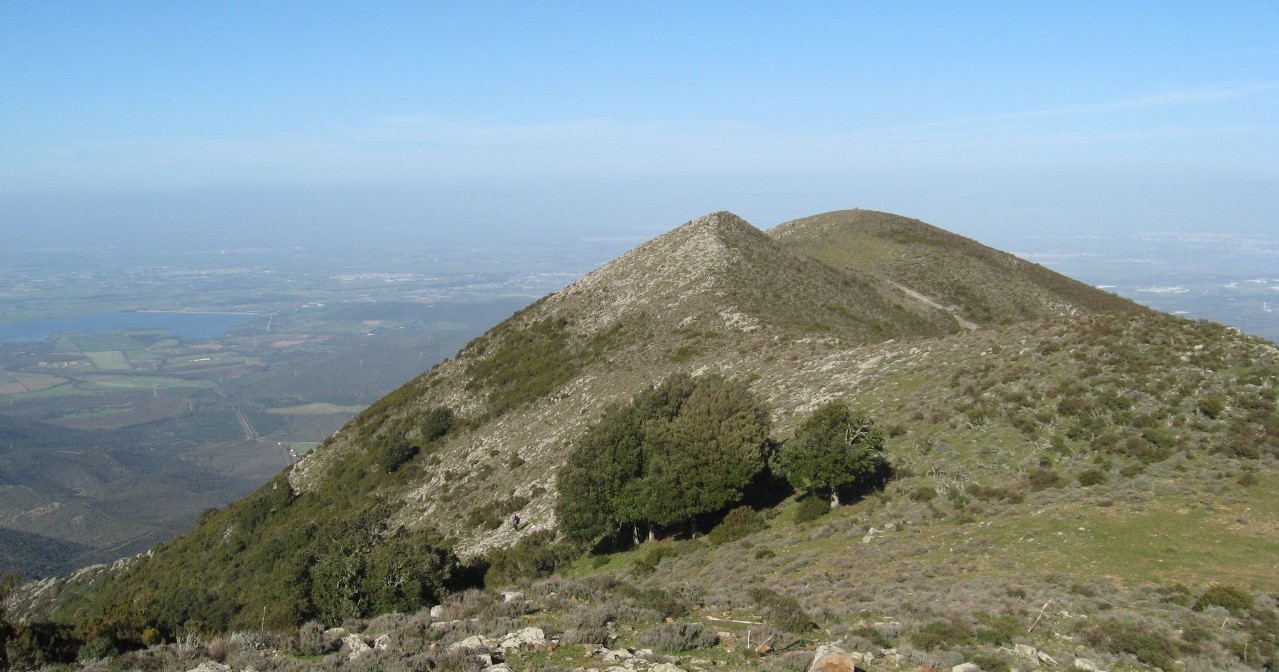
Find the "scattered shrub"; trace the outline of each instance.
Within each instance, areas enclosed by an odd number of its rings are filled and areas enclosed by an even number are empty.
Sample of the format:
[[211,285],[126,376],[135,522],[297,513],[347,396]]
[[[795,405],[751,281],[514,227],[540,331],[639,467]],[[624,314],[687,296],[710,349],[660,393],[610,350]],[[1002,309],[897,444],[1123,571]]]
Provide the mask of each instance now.
[[855,637],[860,637],[883,649],[894,648],[895,644],[894,640],[876,628],[869,626],[860,626],[850,631],[849,635]]
[[710,542],[717,545],[740,539],[764,528],[762,517],[748,506],[740,506],[730,511],[720,523],[707,536]]
[[83,662],[94,661],[114,656],[119,653],[114,643],[109,637],[99,636],[89,640],[79,647],[77,655],[77,660]]
[[303,655],[314,656],[322,655],[330,652],[330,642],[325,639],[325,627],[320,621],[310,620],[298,628],[298,652]]
[[656,586],[637,587],[627,583],[620,582],[612,586],[615,592],[631,600],[637,607],[657,612],[662,618],[677,618],[688,614],[688,609],[686,605],[666,590]]
[[1039,467],[1027,475],[1027,481],[1032,490],[1038,491],[1057,486],[1060,482],[1060,477],[1058,473],[1050,468],[1043,467]]
[[1226,408],[1226,400],[1220,396],[1215,395],[1202,398],[1198,401],[1196,409],[1200,414],[1210,419],[1218,419],[1224,412]]
[[795,633],[804,633],[816,627],[816,623],[802,608],[799,602],[794,597],[781,595],[771,589],[759,587],[750,588],[750,596],[764,611],[765,620],[771,625],[785,631]]
[[[974,638],[977,642],[993,646],[1006,646],[1011,644],[1014,638],[1024,630],[1021,623],[1015,616],[1008,614],[980,614],[977,619],[980,623],[974,630]],[[988,669],[983,666],[983,670]]]
[[1079,473],[1078,477],[1078,481],[1081,486],[1087,487],[1104,483],[1106,479],[1105,473],[1101,470],[1096,468],[1089,468]]
[[998,653],[985,651],[975,651],[966,656],[967,661],[972,663],[978,666],[982,672],[1009,672],[1013,669],[1006,656],[1000,655]]
[[1193,604],[1193,609],[1199,611],[1215,606],[1224,608],[1234,616],[1242,616],[1254,606],[1253,596],[1241,588],[1217,584],[1205,590]]
[[616,636],[613,632],[603,627],[583,628],[571,629],[564,632],[559,639],[562,645],[579,645],[588,647],[609,645]]
[[948,647],[965,643],[971,640],[973,633],[968,626],[956,620],[937,620],[925,624],[910,635],[911,643],[917,648],[927,651]]
[[821,497],[810,494],[800,499],[798,506],[795,511],[793,521],[798,524],[815,520],[825,515],[831,511],[829,501]]
[[1086,633],[1086,638],[1092,645],[1117,654],[1129,654],[1146,664],[1165,670],[1174,670],[1178,651],[1174,642],[1163,636],[1138,625],[1122,621],[1110,621],[1100,626],[1094,627]]
[[670,543],[658,543],[652,545],[642,554],[635,558],[633,562],[633,569],[636,574],[646,574],[651,573],[656,570],[662,559],[669,555],[675,555],[674,544]]
[[997,499],[1007,501],[1011,503],[1020,503],[1024,501],[1024,495],[1018,492],[1005,487],[989,486],[976,483],[971,483],[966,486],[965,491],[974,498],[985,501]]
[[913,501],[922,502],[927,502],[931,501],[937,497],[937,493],[935,489],[929,485],[925,484],[921,484],[912,490],[910,497]]
[[641,631],[638,635],[638,641],[643,646],[667,652],[680,652],[713,647],[719,643],[719,637],[712,631],[694,623],[681,624],[677,623],[664,623],[652,628]]
[[555,532],[548,530],[541,530],[528,535],[511,547],[495,551],[488,557],[489,566],[484,576],[485,585],[504,585],[549,576],[558,568],[570,562],[578,554],[568,543],[555,543]]
[[378,453],[377,460],[380,466],[388,473],[393,473],[418,454],[420,448],[401,439],[394,439],[383,443]]
[[1190,589],[1184,585],[1179,583],[1175,583],[1168,586],[1162,586],[1156,590],[1166,602],[1186,607],[1191,606],[1194,601],[1194,597]]
[[453,427],[455,418],[452,410],[445,406],[432,408],[423,418],[420,428],[421,435],[424,442],[432,442],[446,435]]

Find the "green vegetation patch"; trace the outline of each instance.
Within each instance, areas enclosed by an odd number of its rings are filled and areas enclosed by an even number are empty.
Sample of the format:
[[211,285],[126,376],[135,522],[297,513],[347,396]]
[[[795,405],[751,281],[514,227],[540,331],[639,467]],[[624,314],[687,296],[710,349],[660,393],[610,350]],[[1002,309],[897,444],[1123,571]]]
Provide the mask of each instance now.
[[132,370],[133,367],[125,353],[121,351],[85,351],[84,355],[100,372],[126,371]]
[[211,387],[212,383],[201,381],[162,376],[135,376],[100,375],[87,377],[81,385],[84,390],[97,391],[140,390]]
[[768,415],[746,386],[714,374],[695,378],[679,373],[635,396],[629,405],[613,407],[576,442],[567,464],[558,475],[557,519],[564,534],[575,543],[593,543],[626,527],[633,531],[658,529],[683,524],[741,501],[747,487],[765,469],[765,452],[770,425]]
[[511,409],[540,398],[558,389],[578,374],[586,363],[569,332],[567,319],[559,318],[542,320],[525,325],[507,324],[480,340],[479,347],[483,348],[488,342],[496,341],[492,351],[484,353],[483,358],[473,362],[468,369],[467,390],[486,390],[490,414],[500,415]]
[[1222,581],[1268,589],[1279,588],[1279,576],[1274,573],[1274,558],[1279,557],[1279,538],[1264,532],[1279,523],[1279,493],[1260,487],[1252,488],[1247,504],[1223,508],[1188,507],[1183,500],[1153,501],[1139,511],[1118,507],[1098,508],[1089,504],[1055,507],[1051,513],[1038,511],[995,519],[982,531],[1002,550],[996,551],[1018,571],[1031,571],[1047,566],[1066,572],[1109,575],[1135,585],[1153,580],[1205,584]]

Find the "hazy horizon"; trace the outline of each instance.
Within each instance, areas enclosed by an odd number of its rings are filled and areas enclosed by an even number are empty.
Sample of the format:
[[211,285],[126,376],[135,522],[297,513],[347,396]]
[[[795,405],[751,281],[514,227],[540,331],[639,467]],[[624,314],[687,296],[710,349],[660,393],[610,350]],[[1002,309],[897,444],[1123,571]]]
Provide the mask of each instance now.
[[994,244],[1025,234],[1200,232],[1263,234],[1274,230],[1279,184],[1279,8],[1269,3],[1027,6],[987,3],[881,6],[823,2],[801,5],[714,3],[642,5],[471,3],[461,5],[278,3],[267,6],[6,3],[0,7],[0,87],[9,92],[0,108],[0,225],[10,245],[195,243],[281,245],[300,238],[395,244],[404,240],[568,240],[584,237],[645,238],[707,212],[728,208],[762,228],[811,213],[857,207],[897,212]]

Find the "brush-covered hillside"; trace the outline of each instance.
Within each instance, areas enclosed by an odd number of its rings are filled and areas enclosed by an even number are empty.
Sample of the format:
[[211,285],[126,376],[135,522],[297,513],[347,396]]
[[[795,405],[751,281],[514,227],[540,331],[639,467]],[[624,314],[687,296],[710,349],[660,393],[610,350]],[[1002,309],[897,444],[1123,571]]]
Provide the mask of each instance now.
[[[1274,345],[1217,325],[1160,314],[923,223],[880,213],[849,211],[798,220],[764,233],[729,213],[715,213],[673,229],[512,316],[447,360],[372,406],[308,456],[244,501],[204,515],[195,530],[138,558],[23,587],[8,603],[12,613],[47,626],[47,640],[94,654],[156,644],[119,660],[136,668],[189,669],[205,657],[260,670],[350,665],[372,669],[478,669],[503,659],[510,669],[805,669],[833,645],[847,654],[843,661],[872,671],[972,663],[982,669],[1259,669],[1273,663],[1279,640],[1279,413],[1279,354]],[[790,478],[788,451],[834,403],[859,417],[843,434],[851,444],[876,445],[874,477],[845,487],[836,509],[819,481]]]

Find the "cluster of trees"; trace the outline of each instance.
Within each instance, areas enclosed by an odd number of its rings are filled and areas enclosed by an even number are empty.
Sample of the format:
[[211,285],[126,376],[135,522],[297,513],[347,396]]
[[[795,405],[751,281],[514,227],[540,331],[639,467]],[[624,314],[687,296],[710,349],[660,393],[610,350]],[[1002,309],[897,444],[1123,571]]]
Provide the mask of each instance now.
[[765,411],[742,384],[712,374],[696,379],[678,374],[636,396],[629,405],[612,407],[576,444],[558,479],[557,521],[568,540],[585,544],[627,526],[637,532],[686,523],[699,514],[715,511],[741,500],[747,486],[764,468],[770,421]]
[[411,613],[427,605],[438,603],[449,590],[460,569],[459,561],[441,535],[430,529],[388,528],[391,511],[380,505],[331,526],[326,537],[320,540],[314,562],[308,569],[310,614],[327,624],[389,612]]
[[797,429],[794,437],[779,448],[769,442],[770,418],[745,385],[714,374],[693,378],[685,374],[677,374],[635,396],[629,404],[612,407],[575,444],[566,465],[559,473],[556,511],[559,527],[569,541],[584,545],[629,532],[635,537],[676,527],[743,502],[749,486],[766,480],[771,471],[784,477],[794,488],[825,493],[837,505],[839,490],[872,481],[886,472],[887,464],[882,455],[883,437],[870,422],[836,401],[821,407]]
[[606,537],[663,532],[711,519],[740,504],[754,486],[783,475],[797,488],[831,493],[875,474],[882,466],[882,439],[870,424],[837,403],[820,409],[780,448],[769,441],[771,423],[767,412],[744,384],[716,375],[676,375],[638,394],[629,404],[613,407],[579,439],[559,477],[558,519],[567,543],[558,543],[546,532],[477,564],[462,566],[446,540],[432,530],[409,530],[390,525],[393,510],[375,494],[382,480],[402,476],[418,451],[399,449],[408,434],[426,450],[458,427],[451,410],[441,407],[428,411],[385,437],[367,436],[369,450],[333,465],[319,491],[295,495],[283,475],[225,510],[206,512],[196,529],[94,584],[69,586],[52,620],[75,625],[43,628],[6,624],[0,611],[0,650],[26,661],[60,662],[84,646],[97,651],[121,650],[192,633],[259,627],[290,628],[312,618],[331,624],[392,611],[410,612],[438,601],[448,592],[478,582],[482,571],[497,581],[552,572],[587,546]]

